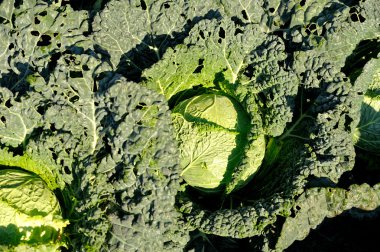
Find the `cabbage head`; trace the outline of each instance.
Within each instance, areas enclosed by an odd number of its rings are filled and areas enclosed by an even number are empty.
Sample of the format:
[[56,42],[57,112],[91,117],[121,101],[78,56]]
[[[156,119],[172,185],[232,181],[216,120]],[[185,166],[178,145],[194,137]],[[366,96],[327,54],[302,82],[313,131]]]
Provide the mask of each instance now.
[[62,241],[62,232],[64,227],[68,225],[68,222],[63,220],[59,203],[54,193],[49,189],[44,181],[36,175],[22,170],[14,169],[0,169],[0,251],[39,251],[55,251],[64,244]]
[[367,63],[363,71],[363,74],[358,77],[357,82],[367,82],[368,88],[364,96],[363,102],[361,108],[360,115],[361,113],[359,124],[355,130],[354,134],[354,138],[358,147],[365,150],[376,154],[380,154],[380,59],[376,58]]
[[[181,160],[180,164],[182,169],[181,175],[188,184],[199,189],[210,192],[222,190],[231,179],[234,169],[240,162],[244,153],[244,148],[247,143],[247,135],[250,129],[250,120],[248,115],[238,102],[232,98],[220,93],[205,93],[193,97],[183,101],[176,106],[173,111],[173,119],[177,134],[177,140],[179,145]],[[256,140],[257,144],[256,152],[258,156],[249,168],[241,178],[242,184],[245,184],[252,176],[259,167],[264,156],[265,150],[265,141],[263,135]]]

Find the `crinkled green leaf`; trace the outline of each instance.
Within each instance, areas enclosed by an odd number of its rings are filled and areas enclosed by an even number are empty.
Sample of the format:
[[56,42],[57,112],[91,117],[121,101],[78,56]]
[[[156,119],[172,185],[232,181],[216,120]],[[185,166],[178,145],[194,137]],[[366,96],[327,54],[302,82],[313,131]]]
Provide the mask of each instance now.
[[94,36],[95,40],[111,57],[111,61],[115,67],[121,64],[126,64],[123,68],[133,72],[140,71],[161,59],[163,53],[170,46],[179,42],[182,42],[188,31],[188,26],[204,18],[212,18],[215,14],[213,13],[218,5],[217,1],[183,1],[165,1],[161,0],[157,1],[150,0],[144,1],[135,0],[131,1],[121,0],[123,1],[110,1],[105,8],[94,20]]
[[[168,251],[177,249],[185,244],[187,239],[177,225],[178,214],[174,208],[175,196],[179,186],[178,181],[178,155],[168,108],[161,96],[134,83],[127,82],[122,79],[112,81],[113,85],[107,90],[100,92],[96,95],[95,100],[98,105],[96,117],[99,131],[102,141],[98,141],[95,154],[86,161],[80,165],[84,173],[81,185],[82,190],[81,195],[82,200],[75,210],[87,217],[75,227],[83,235],[74,241],[75,247],[98,251],[101,247],[111,250],[132,250],[136,249],[147,250],[156,249]],[[106,207],[100,209],[101,204]]]
[[5,88],[1,88],[0,112],[1,116],[0,127],[0,142],[5,143],[12,146],[16,146],[24,142],[28,136],[32,133],[33,128],[38,126],[39,120],[41,120],[41,115],[37,112],[36,107],[39,101],[38,96],[33,96],[35,100],[26,101],[24,98],[20,101],[15,101],[12,94],[9,90]]
[[0,58],[3,63],[0,66],[0,72],[3,74],[1,82],[2,86],[6,86],[13,90],[19,91],[25,89],[25,79],[30,73],[37,72],[45,75],[53,54],[62,53],[70,47],[75,46],[78,48],[85,45],[88,40],[83,34],[88,28],[87,22],[88,16],[86,11],[76,12],[68,5],[63,6],[60,0],[52,3],[40,0],[33,0],[31,1],[24,1],[15,8],[15,1],[6,1],[1,4],[8,3],[8,8],[13,9],[12,13],[7,12],[10,18],[9,23],[1,28],[1,33],[5,39],[0,42]]
[[180,92],[191,88],[200,85],[204,87],[219,87],[223,90],[229,92],[235,88],[241,71],[247,66],[247,62],[246,58],[255,47],[263,39],[263,34],[257,30],[256,26],[250,25],[246,26],[243,30],[231,21],[204,20],[200,22],[191,30],[189,35],[185,40],[183,45],[178,46],[174,49],[168,50],[163,59],[151,68],[145,71],[143,75],[147,80],[147,86],[164,95],[168,99]]
[[374,210],[380,206],[380,188],[379,184],[372,187],[367,184],[360,185],[353,185],[347,190],[340,188],[315,188],[309,189],[300,196],[293,208],[296,216],[287,218],[283,226],[278,240],[276,246],[276,251],[282,251],[291,245],[296,240],[302,240],[307,236],[311,229],[315,229],[326,218],[332,218],[347,210],[354,208],[360,209],[366,211]]
[[[347,57],[352,53],[357,45],[363,40],[378,39],[380,35],[380,31],[378,27],[380,10],[375,1],[367,0],[369,1],[359,1],[359,4],[351,7],[346,5],[338,4],[339,9],[333,3],[330,8],[326,8],[328,15],[323,11],[315,13],[313,18],[307,18],[310,20],[316,19],[316,21],[312,21],[302,27],[300,31],[294,30],[291,35],[294,41],[298,43],[302,41],[302,47],[305,49],[295,53],[294,69],[300,76],[302,72],[301,81],[308,86],[317,87],[321,76],[326,71],[333,75],[339,72],[344,65]],[[313,30],[309,27],[312,25]]]
[[0,17],[4,19],[3,23],[8,24],[12,23],[12,17],[14,10],[14,1],[16,0],[3,0],[0,4]]
[[237,18],[243,23],[247,23],[260,24],[260,31],[267,33],[269,33],[273,31],[280,26],[281,22],[277,14],[282,6],[281,5],[281,1],[275,0],[266,1],[260,0],[243,0],[235,1],[221,0],[224,10],[227,15],[232,17]]

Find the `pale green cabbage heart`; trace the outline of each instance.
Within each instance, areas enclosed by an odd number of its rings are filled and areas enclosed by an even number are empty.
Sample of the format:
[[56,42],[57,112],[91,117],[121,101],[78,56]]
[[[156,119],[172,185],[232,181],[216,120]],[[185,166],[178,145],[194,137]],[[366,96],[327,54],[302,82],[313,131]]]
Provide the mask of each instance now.
[[[230,180],[235,167],[239,165],[247,142],[247,134],[250,128],[250,121],[249,117],[242,107],[233,99],[221,94],[208,93],[193,97],[182,102],[175,107],[173,115],[174,124],[177,131],[177,140],[179,143],[181,159],[180,164],[182,168],[181,175],[188,184],[203,190],[210,191],[217,191],[223,189],[223,185],[227,184]],[[262,157],[258,162],[254,163],[244,175],[243,181],[248,180],[261,164]],[[262,144],[258,144],[257,153],[265,153],[265,143],[264,138],[260,138],[256,140]]]
[[360,113],[360,121],[357,127],[354,131],[354,140],[359,148],[366,150],[379,155],[380,151],[380,59],[376,58],[369,62],[365,67],[364,74],[361,76],[359,76],[357,82],[360,81],[369,83],[367,92],[365,93]]
[[0,175],[0,250],[4,249],[1,245],[11,246],[16,251],[20,251],[20,249],[25,247],[30,249],[43,247],[44,251],[55,251],[64,244],[60,241],[64,226],[68,226],[68,222],[63,219],[59,203],[54,193],[49,189],[44,181],[36,175],[22,170],[14,169],[1,169]]

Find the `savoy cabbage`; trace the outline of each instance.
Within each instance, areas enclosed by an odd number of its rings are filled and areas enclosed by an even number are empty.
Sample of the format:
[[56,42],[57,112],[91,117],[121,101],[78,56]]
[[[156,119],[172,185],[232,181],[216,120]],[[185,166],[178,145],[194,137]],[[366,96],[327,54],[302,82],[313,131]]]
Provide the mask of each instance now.
[[325,219],[345,213],[367,217],[380,206],[379,145],[379,97],[380,7],[375,0],[327,0],[319,1],[245,0],[238,1],[216,0],[103,0],[81,1],[51,0],[1,0],[0,6],[0,178],[0,237],[15,233],[16,238],[0,240],[0,249],[12,251],[169,251],[247,249],[255,251],[281,251],[290,247],[294,241],[303,239]]

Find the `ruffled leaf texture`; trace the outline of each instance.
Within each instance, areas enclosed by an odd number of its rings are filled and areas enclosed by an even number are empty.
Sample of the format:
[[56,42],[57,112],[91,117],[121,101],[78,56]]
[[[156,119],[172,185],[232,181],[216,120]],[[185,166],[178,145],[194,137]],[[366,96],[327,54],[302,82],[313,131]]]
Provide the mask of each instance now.
[[22,93],[29,88],[26,82],[26,77],[30,74],[37,72],[46,78],[50,74],[51,62],[56,57],[65,51],[69,49],[76,51],[80,51],[90,46],[90,39],[83,35],[88,29],[88,12],[84,11],[74,11],[70,5],[64,5],[61,0],[57,1],[45,0],[18,1],[14,0],[5,0],[0,2],[0,37],[2,38],[0,44],[0,73],[2,76],[0,83],[1,86],[5,86],[14,91]]
[[[367,81],[352,83],[344,71],[347,59],[362,41],[379,40],[379,5],[376,0],[356,1],[347,0],[301,1],[186,1],[110,0],[93,18],[88,11],[74,11],[66,1],[35,0],[31,1],[2,0],[0,4],[0,123],[1,165],[21,167],[39,175],[51,189],[62,192],[63,213],[72,220],[67,233],[74,250],[85,251],[159,251],[182,250],[188,240],[187,229],[196,229],[209,234],[239,238],[261,235],[267,248],[274,249],[277,238],[273,238],[272,226],[281,227],[281,219],[290,217],[299,201],[316,202],[304,196],[306,186],[315,185],[309,192],[323,198],[329,191],[319,186],[327,184],[346,198],[352,194],[336,186],[342,174],[352,169],[355,156],[352,134],[358,123],[363,96],[368,87]],[[181,98],[203,89],[220,89],[240,102],[251,118],[251,128],[244,156],[227,191],[231,193],[251,163],[258,135],[265,135],[275,149],[268,148],[264,163],[247,190],[253,198],[239,202],[239,206],[217,210],[204,209],[185,192],[179,192],[179,159],[167,103],[175,103]],[[357,191],[373,192],[378,189],[361,186]],[[293,218],[302,220],[305,215],[302,211]],[[296,233],[291,239],[302,237]],[[323,216],[330,216],[329,209]],[[267,157],[276,157],[274,162]],[[315,227],[305,226],[305,230]]]
[[312,188],[305,191],[297,200],[293,208],[295,212],[295,217],[288,217],[283,225],[281,233],[276,244],[276,251],[282,251],[287,248],[296,240],[303,240],[308,235],[310,230],[317,228],[325,218],[332,218],[337,216],[348,210],[356,210],[360,216],[360,209],[363,213],[375,210],[380,206],[380,183],[372,186],[365,184],[359,185],[351,185],[348,189],[338,188]]
[[[8,148],[7,154],[1,158],[2,165],[19,167],[30,170],[51,182],[49,187],[61,191],[64,216],[72,220],[65,231],[70,242],[71,249],[82,251],[148,251],[157,250],[164,251],[177,250],[185,245],[187,240],[186,230],[180,230],[177,221],[179,213],[174,208],[175,196],[179,188],[178,155],[168,107],[162,96],[139,85],[128,81],[119,76],[103,74],[110,68],[107,64],[100,61],[96,55],[76,54],[67,53],[60,58],[48,81],[36,73],[27,77],[31,90],[16,98],[10,90],[3,87],[1,91],[1,143],[3,148]],[[34,164],[42,164],[41,169]],[[96,78],[101,71],[102,77]]]
[[[205,233],[228,237],[243,238],[259,235],[265,237],[264,242],[269,249],[273,249],[271,227],[276,225],[282,217],[289,217],[293,206],[307,186],[313,185],[317,187],[326,184],[336,186],[342,174],[354,168],[355,154],[352,132],[358,123],[363,91],[361,84],[352,83],[342,70],[346,59],[362,40],[376,39],[379,37],[378,20],[379,7],[372,1],[360,2],[358,6],[353,7],[334,1],[330,1],[314,7],[299,9],[292,1],[288,3],[283,2],[273,11],[279,11],[284,19],[282,24],[286,25],[294,11],[303,11],[297,18],[304,17],[303,25],[298,25],[296,20],[292,21],[290,29],[283,29],[283,36],[290,36],[294,39],[286,46],[292,60],[291,69],[297,76],[296,81],[299,85],[297,96],[297,107],[293,111],[293,117],[282,134],[274,140],[280,150],[278,162],[272,163],[268,159],[269,171],[258,173],[250,185],[254,189],[246,191],[256,193],[253,199],[242,203],[240,207],[229,209],[214,210],[204,209],[184,193],[181,209],[187,222],[194,227]],[[323,33],[316,34],[304,31],[310,27],[307,22],[324,26]],[[355,19],[352,15],[362,15],[366,19]],[[254,80],[252,86],[261,87]]]

